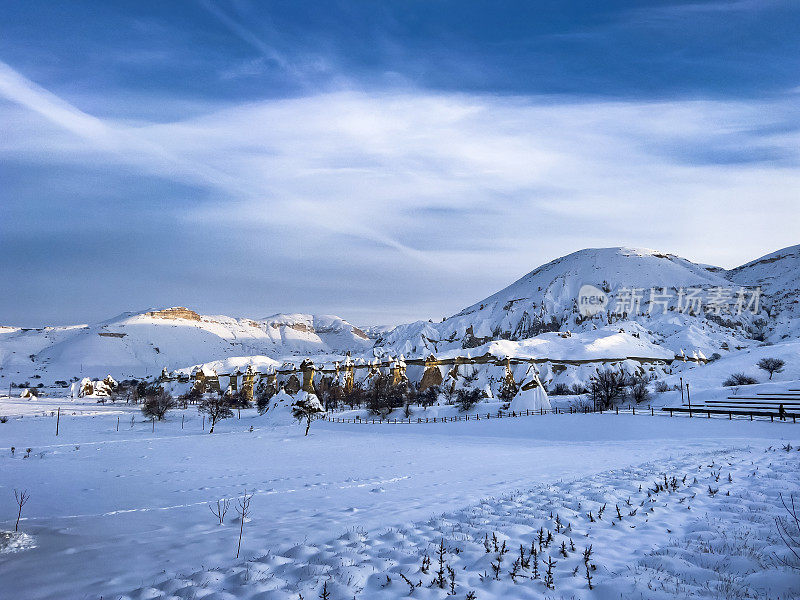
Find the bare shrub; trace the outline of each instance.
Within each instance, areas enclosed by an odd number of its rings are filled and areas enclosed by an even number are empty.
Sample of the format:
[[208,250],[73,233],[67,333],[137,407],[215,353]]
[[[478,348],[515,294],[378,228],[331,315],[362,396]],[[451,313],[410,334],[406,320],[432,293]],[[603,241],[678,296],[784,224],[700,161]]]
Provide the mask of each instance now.
[[214,515],[218,520],[220,525],[224,525],[224,519],[228,511],[230,503],[230,499],[223,499],[217,500],[216,509],[213,505],[209,504],[209,508]]
[[480,389],[472,388],[470,389],[458,389],[456,402],[460,410],[464,412],[468,411],[483,399],[483,393]]
[[630,388],[629,393],[631,400],[638,404],[649,400],[651,395],[647,386],[644,382],[639,382]]
[[567,384],[563,383],[556,383],[548,393],[553,396],[569,395],[571,392],[570,388]]
[[786,546],[790,553],[794,556],[794,560],[781,558],[779,556],[778,561],[783,565],[796,570],[800,570],[800,516],[796,507],[793,495],[791,495],[789,503],[787,503],[781,494],[780,497],[781,501],[788,517],[775,518],[777,530],[781,539]]
[[240,530],[236,558],[239,557],[243,532],[244,523],[251,511],[250,505],[253,495],[254,494],[248,494],[245,489],[243,496],[237,500],[238,505],[236,509],[240,517]]
[[18,506],[18,514],[15,525],[15,532],[19,531],[18,530],[19,522],[21,518],[22,509],[27,502],[30,498],[30,495],[26,489],[21,492],[14,488],[14,494],[16,502]]
[[748,385],[757,384],[758,382],[756,379],[743,373],[734,373],[724,380],[723,386],[728,387],[743,385]]

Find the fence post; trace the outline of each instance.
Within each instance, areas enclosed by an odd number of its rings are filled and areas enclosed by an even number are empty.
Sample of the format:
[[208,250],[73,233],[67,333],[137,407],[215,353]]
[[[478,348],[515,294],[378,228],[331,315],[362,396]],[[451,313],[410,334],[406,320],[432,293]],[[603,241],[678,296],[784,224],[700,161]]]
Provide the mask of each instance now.
[[673,415],[673,411],[670,407],[669,411],[670,413],[670,417],[674,416]]
[[710,418],[711,414],[710,409],[708,412],[707,418]]
[[651,409],[651,416],[654,416],[654,410],[652,406],[650,407]]
[[619,408],[617,405],[616,410],[616,415],[619,415]]
[[732,413],[733,412],[729,411],[729,420],[732,420]]
[[635,417],[635,406],[632,406],[632,413]]

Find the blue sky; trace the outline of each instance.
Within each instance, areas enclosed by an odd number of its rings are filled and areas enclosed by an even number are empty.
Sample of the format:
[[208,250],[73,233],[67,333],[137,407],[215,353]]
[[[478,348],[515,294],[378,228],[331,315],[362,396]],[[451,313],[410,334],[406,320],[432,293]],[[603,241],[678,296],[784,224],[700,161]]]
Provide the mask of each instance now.
[[98,320],[125,310],[181,304],[203,312],[258,317],[277,312],[327,312],[364,324],[439,318],[490,294],[542,263],[579,248],[624,245],[653,247],[728,268],[792,243],[800,226],[800,7],[793,1],[671,2],[259,2],[215,0],[184,2],[56,2],[6,0],[0,8],[0,267],[6,292],[0,296],[0,323],[34,325]]

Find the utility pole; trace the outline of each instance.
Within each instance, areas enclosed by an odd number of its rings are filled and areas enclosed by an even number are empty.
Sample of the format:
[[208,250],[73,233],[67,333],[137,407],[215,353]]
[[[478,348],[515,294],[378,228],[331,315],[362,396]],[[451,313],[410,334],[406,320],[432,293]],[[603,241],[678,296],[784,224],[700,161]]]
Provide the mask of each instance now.
[[680,387],[681,395],[682,405],[685,404],[684,399],[684,393],[683,380],[681,376],[680,379]]
[[58,436],[59,432],[60,412],[60,405],[57,409],[57,421],[56,432],[56,436]]

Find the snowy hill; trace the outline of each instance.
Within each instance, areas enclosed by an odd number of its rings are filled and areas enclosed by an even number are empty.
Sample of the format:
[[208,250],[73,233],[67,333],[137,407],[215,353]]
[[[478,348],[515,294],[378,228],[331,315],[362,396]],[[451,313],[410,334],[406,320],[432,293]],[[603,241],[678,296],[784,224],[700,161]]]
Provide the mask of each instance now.
[[772,330],[771,341],[800,336],[800,244],[776,251],[732,270],[726,274],[737,285],[760,286],[764,292],[765,302],[771,317],[769,324]]
[[37,329],[0,328],[0,365],[4,384],[40,377],[47,382],[81,375],[99,377],[111,372],[117,377],[156,375],[164,367],[171,369],[232,357],[258,355],[274,358],[297,355],[360,353],[372,347],[373,342],[359,329],[341,318],[329,315],[281,314],[258,320],[240,319],[224,316],[205,316],[181,307],[168,309],[125,314],[97,324]]
[[[376,344],[410,356],[458,348],[474,347],[493,340],[524,340],[549,331],[588,331],[610,326],[627,330],[635,324],[649,340],[674,352],[697,350],[709,355],[725,347],[744,347],[753,343],[760,318],[767,322],[765,335],[771,335],[769,315],[764,310],[759,315],[746,310],[736,315],[735,305],[739,286],[762,286],[765,296],[761,304],[778,307],[781,311],[796,310],[795,292],[798,288],[798,246],[768,256],[728,272],[721,268],[698,264],[672,254],[643,249],[619,248],[585,249],[555,260],[532,271],[514,283],[439,323],[422,321],[397,327],[381,336]],[[595,316],[588,317],[580,313],[578,305],[579,292],[586,283],[606,292],[609,305]],[[696,315],[679,309],[680,294],[695,288],[702,300]],[[730,311],[717,311],[707,305],[716,289],[730,289]],[[616,314],[626,290],[639,289],[640,303]],[[650,312],[650,293],[653,288],[661,295],[666,287],[667,303]],[[797,313],[784,314],[784,323],[777,332],[796,332]]]
[[[33,384],[81,376],[102,377],[109,373],[119,378],[158,374],[164,366],[171,370],[210,362],[220,365],[276,360],[281,361],[310,356],[323,363],[346,353],[412,357],[496,353],[523,357],[561,359],[577,358],[596,360],[623,357],[664,358],[684,353],[691,358],[695,352],[706,357],[757,347],[765,341],[776,344],[800,338],[800,245],[772,253],[729,271],[653,250],[624,248],[584,249],[540,266],[507,287],[440,322],[420,321],[389,329],[382,327],[358,328],[338,317],[329,315],[278,314],[258,319],[200,315],[182,307],[124,314],[96,324],[30,329],[0,326],[0,386],[28,381]],[[587,315],[579,310],[579,291],[589,283],[608,301],[597,314]],[[736,291],[742,286],[762,288],[759,311],[745,310],[735,314]],[[703,297],[694,314],[680,308],[680,294],[693,288]],[[709,303],[714,290],[730,289],[729,310],[716,311]],[[654,288],[670,297],[658,310],[649,310],[650,291]],[[639,290],[639,303],[618,309],[632,287]],[[599,344],[599,339],[615,341],[610,345]]]

